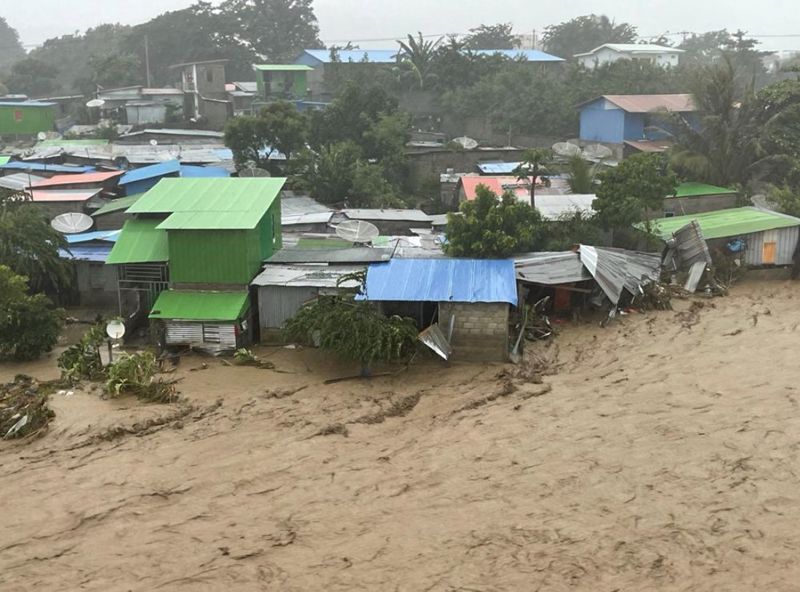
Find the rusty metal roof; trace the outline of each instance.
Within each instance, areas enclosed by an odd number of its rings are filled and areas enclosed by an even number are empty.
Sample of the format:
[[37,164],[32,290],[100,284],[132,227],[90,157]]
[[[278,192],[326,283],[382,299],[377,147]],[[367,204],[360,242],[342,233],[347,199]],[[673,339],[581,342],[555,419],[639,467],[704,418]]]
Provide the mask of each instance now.
[[654,94],[652,95],[603,95],[602,98],[629,113],[644,113],[664,110],[674,112],[688,112],[696,110],[695,103],[691,94]]

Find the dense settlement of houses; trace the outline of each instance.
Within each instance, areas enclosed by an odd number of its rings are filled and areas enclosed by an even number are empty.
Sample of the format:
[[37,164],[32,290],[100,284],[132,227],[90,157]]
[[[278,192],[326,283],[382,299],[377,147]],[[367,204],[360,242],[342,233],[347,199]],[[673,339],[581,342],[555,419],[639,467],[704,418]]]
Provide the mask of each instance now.
[[[24,193],[46,212],[69,245],[60,255],[74,262],[76,288],[72,304],[120,315],[130,327],[156,327],[164,344],[224,352],[261,340],[279,339],[281,326],[305,304],[319,296],[358,286],[346,278],[363,271],[367,278],[357,298],[372,302],[386,313],[408,316],[416,320],[423,340],[442,356],[502,361],[508,357],[512,311],[549,295],[552,310],[568,313],[591,302],[614,312],[664,271],[687,273],[686,289],[696,290],[716,248],[740,254],[743,265],[778,266],[791,264],[799,243],[800,219],[755,207],[737,207],[739,196],[732,189],[685,182],[663,202],[663,217],[653,223],[664,244],[663,255],[581,245],[570,251],[521,254],[508,260],[455,259],[443,255],[448,217],[415,210],[334,209],[284,189],[285,178],[238,177],[221,132],[204,129],[177,129],[167,126],[176,113],[219,130],[226,120],[276,99],[292,99],[300,110],[326,107],[325,78],[332,68],[363,67],[396,60],[396,51],[348,51],[305,50],[293,64],[255,65],[253,82],[226,83],[224,59],[175,65],[181,83],[174,88],[132,87],[99,91],[89,105],[101,117],[118,122],[118,140],[66,139],[53,131],[70,129],[71,137],[93,132],[94,126],[74,126],[65,115],[69,104],[84,97],[59,97],[37,101],[0,99],[0,134],[5,140],[35,137],[37,142],[12,146],[0,158],[0,188]],[[537,184],[534,205],[547,221],[578,211],[591,216],[594,195],[571,195],[565,179],[520,179],[513,174],[521,148],[466,145],[464,150],[449,150],[443,142],[414,139],[407,147],[413,170],[440,175],[443,202],[454,212],[463,201],[473,200],[480,185],[530,203],[531,184]],[[667,111],[691,119],[696,109],[690,95],[605,95],[580,105],[580,135],[570,146],[590,159],[599,154],[610,164],[633,153],[663,151],[671,144]],[[678,50],[647,45],[628,46],[609,44],[579,57],[588,67],[617,59],[647,59],[666,66],[678,62]],[[564,60],[535,50],[512,52],[531,64],[553,64]],[[264,147],[271,160],[285,156]]]

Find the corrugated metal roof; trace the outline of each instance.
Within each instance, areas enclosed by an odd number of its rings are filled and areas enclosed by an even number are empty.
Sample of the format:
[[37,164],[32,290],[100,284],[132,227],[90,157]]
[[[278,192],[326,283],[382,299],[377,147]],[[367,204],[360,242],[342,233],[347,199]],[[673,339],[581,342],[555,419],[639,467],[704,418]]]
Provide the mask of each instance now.
[[391,258],[392,249],[385,249],[360,247],[360,248],[324,249],[290,249],[284,248],[273,254],[267,262],[268,264],[313,263],[337,263],[341,264],[356,263],[367,263],[387,261]]
[[180,176],[184,178],[225,178],[230,177],[230,172],[224,168],[212,166],[200,166],[182,165],[180,168]]
[[696,182],[685,182],[678,185],[674,197],[693,197],[711,195],[725,195],[736,194],[737,190]]
[[651,95],[604,95],[600,98],[605,100],[625,111],[629,113],[645,113],[665,110],[672,112],[689,112],[697,110],[696,109],[692,94],[653,94]]
[[[388,50],[337,50],[337,57],[340,62],[361,62],[365,60],[374,63],[393,63],[397,61],[398,49],[390,49]],[[302,52],[323,63],[332,63],[331,51],[327,49],[306,49]]]
[[463,189],[466,200],[471,201],[475,199],[477,195],[477,189],[479,185],[483,185],[500,197],[507,191],[511,191],[515,195],[516,199],[525,203],[530,203],[530,184],[533,178],[519,180],[516,176],[490,176],[466,175],[461,178],[459,182]]
[[788,215],[753,207],[742,207],[703,213],[657,219],[652,222],[654,232],[664,240],[671,238],[673,233],[688,224],[693,220],[697,220],[706,240],[744,235],[775,229],[796,226],[800,225],[800,219]]
[[108,264],[148,263],[159,262],[165,262],[169,259],[168,252],[167,232],[157,229],[160,219],[133,219],[126,221],[114,247],[111,252],[107,261]]
[[282,213],[281,220],[281,226],[288,226],[314,224],[327,224],[333,215],[333,212],[329,211],[327,212],[315,212],[311,213],[287,215]]
[[401,221],[424,222],[430,223],[430,217],[422,211],[417,209],[351,209],[341,211],[350,219],[358,220]]
[[309,66],[300,64],[257,64],[252,66],[255,71],[311,71],[314,69]]
[[119,185],[124,185],[135,182],[150,179],[176,174],[180,172],[181,168],[180,164],[178,160],[172,160],[127,171],[121,177],[119,181]]
[[146,129],[122,135],[119,139],[130,139],[145,135],[181,136],[192,137],[203,137],[224,140],[224,133],[210,130],[184,129],[164,129]]
[[431,220],[431,224],[434,226],[446,226],[448,223],[448,214],[438,214],[430,216]]
[[644,153],[660,153],[664,152],[674,145],[674,141],[665,139],[666,140],[625,140],[624,144]]
[[88,261],[92,262],[105,263],[112,248],[110,244],[99,244],[95,245],[89,245],[71,246],[69,250],[59,249],[59,257],[63,259]]
[[478,163],[477,167],[482,174],[491,175],[509,175],[519,166],[520,162],[485,162],[481,163]]
[[[251,285],[259,286],[310,287],[329,288],[336,288],[338,280],[344,276],[355,273],[365,271],[366,266],[293,265],[274,265],[270,264],[252,281]],[[351,280],[343,283],[338,287],[349,288],[355,288],[359,286],[359,282]]]
[[305,196],[289,196],[281,195],[281,207],[282,215],[299,215],[311,213],[321,213],[332,212],[331,209],[309,197]]
[[232,82],[232,84],[239,89],[244,92],[252,94],[257,93],[258,89],[257,82],[253,81],[247,81],[243,82],[239,81]]
[[207,291],[187,291],[169,290],[161,293],[155,303],[148,317],[155,319],[187,320],[194,321],[236,321],[249,305],[248,291],[217,292]]
[[627,289],[631,294],[637,294],[639,286],[646,280],[657,280],[660,274],[661,262],[661,255],[657,253],[647,253],[608,248],[603,248],[580,245],[579,250],[581,261],[610,300],[615,306],[619,302],[623,289]]
[[557,220],[564,216],[569,216],[579,213],[585,216],[593,216],[595,213],[592,207],[592,203],[597,197],[593,194],[535,194],[535,206],[545,220]]
[[285,182],[285,178],[163,178],[127,211],[131,214],[150,214],[154,213],[171,214],[161,225],[161,229],[220,228],[230,229],[234,228],[249,229],[256,226],[277,197]]
[[[97,231],[67,235],[63,236],[68,244],[75,244],[96,241],[101,241],[109,243],[114,243],[118,240],[121,230],[112,230],[108,231]],[[109,244],[109,251],[111,247]]]
[[506,302],[513,305],[517,303],[516,281],[513,260],[463,259],[393,259],[387,263],[371,264],[368,269],[364,294],[359,299],[373,301],[454,302]]
[[64,165],[17,161],[12,161],[0,166],[0,168],[7,170],[28,170],[40,172],[51,172],[60,173],[81,174],[96,170],[91,166],[84,166]]
[[64,189],[42,190],[36,190],[28,191],[28,195],[30,196],[32,201],[45,203],[50,202],[85,202],[102,192],[100,188],[91,188],[89,189]]
[[581,262],[580,256],[577,252],[569,251],[562,252],[543,252],[520,255],[516,256],[514,261],[517,278],[521,281],[544,285],[557,285],[591,280],[592,276]]
[[36,143],[35,148],[58,147],[73,147],[100,146],[108,145],[110,141],[106,139],[55,139],[43,140]]
[[91,215],[94,217],[100,216],[122,210],[126,210],[134,204],[144,194],[135,194],[127,197],[114,199],[100,208]]
[[80,184],[82,185],[101,184],[107,181],[122,175],[124,171],[110,171],[106,172],[94,172],[77,175],[56,175],[43,181],[33,184],[33,189],[40,188]]
[[48,102],[26,101],[0,101],[0,107],[4,106],[13,107],[20,107],[47,108],[56,106],[56,103]]
[[23,173],[17,173],[0,177],[0,187],[16,191],[22,191],[31,185],[46,179],[47,178],[30,174]]

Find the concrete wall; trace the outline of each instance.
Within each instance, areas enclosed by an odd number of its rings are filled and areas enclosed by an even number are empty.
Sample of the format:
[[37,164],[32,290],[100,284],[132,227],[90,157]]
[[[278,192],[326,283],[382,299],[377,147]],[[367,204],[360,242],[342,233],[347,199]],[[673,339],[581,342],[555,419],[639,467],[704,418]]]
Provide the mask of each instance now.
[[75,261],[76,286],[79,296],[79,306],[103,310],[111,310],[116,311],[118,307],[117,280],[116,269],[112,266],[108,266],[101,262]]
[[457,172],[477,172],[477,163],[491,161],[518,161],[525,149],[500,150],[451,150],[443,148],[417,152],[407,152],[407,158],[410,175],[413,181],[419,182],[432,177],[438,180],[440,175],[450,168]]
[[668,52],[652,54],[643,54],[634,56],[630,54],[618,52],[607,48],[605,48],[592,55],[578,58],[578,62],[590,70],[600,66],[622,60],[628,60],[633,59],[643,61],[647,61],[657,65],[665,67],[670,66],[677,66],[679,62],[679,54],[674,52]]
[[454,360],[464,360],[490,362],[505,362],[508,356],[508,329],[509,305],[505,303],[463,303],[441,302],[439,306],[439,325],[446,334],[449,329],[451,316],[455,316],[452,344]]
[[706,212],[737,207],[738,194],[723,194],[721,195],[711,195],[692,197],[670,198],[664,200],[663,213],[658,214],[659,217],[670,215],[678,216],[686,214],[696,214]]

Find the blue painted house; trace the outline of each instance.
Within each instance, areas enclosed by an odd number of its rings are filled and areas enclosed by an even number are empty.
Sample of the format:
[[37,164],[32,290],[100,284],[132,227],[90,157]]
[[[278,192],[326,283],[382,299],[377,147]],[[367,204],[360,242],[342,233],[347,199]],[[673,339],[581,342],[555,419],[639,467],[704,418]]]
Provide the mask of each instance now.
[[671,136],[668,114],[673,113],[685,114],[690,120],[694,120],[695,107],[691,94],[666,94],[662,95],[604,95],[580,105],[580,139],[587,142],[597,142],[609,144],[622,144],[626,142],[663,141]]

